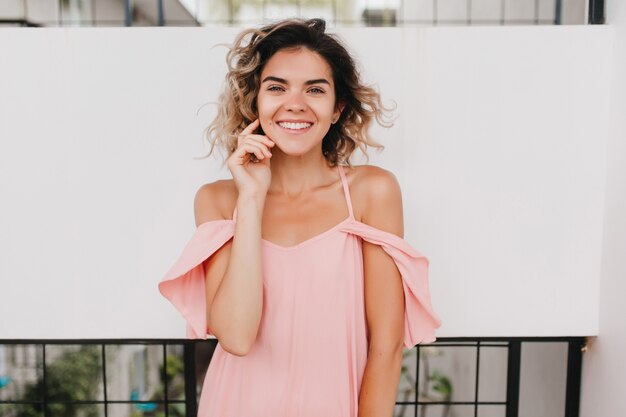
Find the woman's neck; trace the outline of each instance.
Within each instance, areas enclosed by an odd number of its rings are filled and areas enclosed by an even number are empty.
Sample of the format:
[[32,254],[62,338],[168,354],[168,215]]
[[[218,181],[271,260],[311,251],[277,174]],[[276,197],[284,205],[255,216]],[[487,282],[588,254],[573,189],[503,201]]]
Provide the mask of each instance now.
[[295,196],[315,190],[315,189],[329,184],[336,180],[333,167],[330,167],[326,159],[322,154],[320,149],[320,152],[315,154],[298,156],[291,156],[274,152],[274,156],[270,160],[272,175],[271,183],[268,192],[269,194]]

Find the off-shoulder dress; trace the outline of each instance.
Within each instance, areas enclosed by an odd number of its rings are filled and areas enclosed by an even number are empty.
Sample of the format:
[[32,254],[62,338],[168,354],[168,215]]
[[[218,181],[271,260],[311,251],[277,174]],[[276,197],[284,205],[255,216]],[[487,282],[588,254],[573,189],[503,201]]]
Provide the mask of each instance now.
[[[359,392],[367,358],[367,329],[364,294],[363,240],[379,245],[394,261],[401,275],[405,302],[404,327],[404,346],[408,348],[435,341],[435,331],[441,323],[431,304],[428,276],[429,260],[399,236],[368,225],[355,219],[346,175],[342,166],[338,166],[348,210],[350,215],[332,228],[293,246],[285,247],[263,239],[262,243],[264,295],[262,317],[256,341],[246,356],[232,355],[217,345],[206,374],[199,402],[198,417],[357,417]],[[187,337],[191,339],[206,339],[211,333],[206,321],[205,274],[203,262],[234,236],[236,219],[236,207],[232,219],[215,220],[200,224],[176,261],[158,285],[161,294],[169,300],[183,316],[187,324]]]

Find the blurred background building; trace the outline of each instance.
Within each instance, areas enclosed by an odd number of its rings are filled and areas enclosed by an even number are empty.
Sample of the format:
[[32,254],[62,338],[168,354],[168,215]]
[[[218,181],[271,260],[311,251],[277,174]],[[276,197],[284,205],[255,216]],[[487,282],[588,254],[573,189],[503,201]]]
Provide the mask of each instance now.
[[586,24],[589,20],[589,7],[593,8],[597,1],[577,0],[2,0],[0,4],[0,25],[17,26],[196,26],[223,25],[250,25],[270,20],[294,16],[314,16],[326,19],[330,26],[386,26],[419,25],[517,25]]

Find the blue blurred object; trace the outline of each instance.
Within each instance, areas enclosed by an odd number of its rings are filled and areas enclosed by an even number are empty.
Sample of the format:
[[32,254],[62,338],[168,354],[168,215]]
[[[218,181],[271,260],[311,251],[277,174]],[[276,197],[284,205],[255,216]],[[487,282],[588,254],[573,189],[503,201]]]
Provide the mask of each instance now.
[[0,389],[4,388],[12,382],[12,378],[10,376],[6,375],[7,376],[0,376]]
[[[151,412],[155,410],[158,404],[154,403],[140,403],[138,404],[133,404],[135,408],[136,409],[143,412]],[[141,401],[140,398],[139,393],[137,389],[133,389],[131,392],[130,397],[130,401]]]

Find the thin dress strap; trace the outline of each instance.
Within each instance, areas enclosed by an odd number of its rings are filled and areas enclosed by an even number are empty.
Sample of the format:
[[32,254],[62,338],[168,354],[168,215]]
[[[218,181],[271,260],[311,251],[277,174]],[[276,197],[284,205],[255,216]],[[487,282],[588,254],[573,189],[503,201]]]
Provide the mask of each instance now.
[[349,212],[349,217],[353,219],[354,217],[351,199],[349,189],[348,183],[343,167],[344,166],[338,165],[338,167],[343,187],[345,197]]

